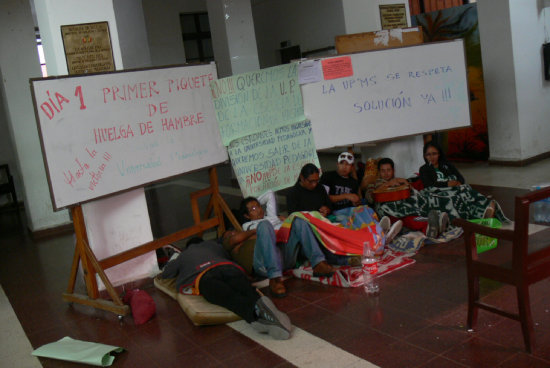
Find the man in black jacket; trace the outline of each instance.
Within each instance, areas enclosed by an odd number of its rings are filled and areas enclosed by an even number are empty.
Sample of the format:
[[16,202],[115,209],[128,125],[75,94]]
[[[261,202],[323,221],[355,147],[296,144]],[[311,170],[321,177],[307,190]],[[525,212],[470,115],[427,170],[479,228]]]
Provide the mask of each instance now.
[[290,320],[286,314],[278,310],[269,298],[260,294],[251,284],[244,270],[237,264],[231,261],[229,256],[220,243],[213,241],[207,241],[197,238],[188,243],[187,248],[165,266],[162,274],[162,278],[176,278],[176,286],[178,291],[187,294],[203,295],[207,301],[224,307],[238,315],[251,324],[253,328],[260,332],[269,334],[276,339],[286,339],[290,338],[291,324]]

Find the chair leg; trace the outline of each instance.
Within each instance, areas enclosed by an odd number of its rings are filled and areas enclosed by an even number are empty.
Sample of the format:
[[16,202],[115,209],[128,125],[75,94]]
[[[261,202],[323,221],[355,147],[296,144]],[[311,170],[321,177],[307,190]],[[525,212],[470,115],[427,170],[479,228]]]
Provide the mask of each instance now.
[[530,354],[535,345],[534,331],[531,311],[530,304],[529,293],[529,289],[528,285],[518,285],[517,288],[517,299],[519,312],[519,316],[526,350]]
[[477,322],[478,311],[478,307],[473,304],[479,300],[479,277],[474,276],[472,275],[468,275],[468,306],[467,325],[467,329],[469,330],[474,328]]

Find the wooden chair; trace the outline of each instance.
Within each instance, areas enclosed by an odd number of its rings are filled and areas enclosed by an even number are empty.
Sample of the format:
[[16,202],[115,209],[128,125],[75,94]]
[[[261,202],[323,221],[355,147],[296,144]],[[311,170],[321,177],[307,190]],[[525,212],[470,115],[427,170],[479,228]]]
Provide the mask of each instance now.
[[[550,196],[550,187],[531,192],[515,198],[515,213],[513,230],[501,229],[495,229],[472,223],[463,219],[453,219],[453,224],[464,228],[464,235],[466,251],[468,286],[468,306],[467,326],[470,330],[476,325],[479,308],[519,321],[521,325],[526,350],[530,353],[535,345],[533,322],[531,313],[529,293],[529,285],[550,277],[550,227],[529,235],[529,204]],[[487,278],[512,285],[516,288],[517,293],[518,313],[513,313],[480,301],[479,284],[479,277]],[[498,238],[498,247],[477,255],[475,235],[476,233]]]

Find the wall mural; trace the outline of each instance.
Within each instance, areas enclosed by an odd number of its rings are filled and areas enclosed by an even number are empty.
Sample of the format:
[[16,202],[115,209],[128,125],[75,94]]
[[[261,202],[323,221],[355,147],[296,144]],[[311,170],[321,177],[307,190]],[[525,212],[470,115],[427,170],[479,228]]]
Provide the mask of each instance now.
[[413,16],[412,20],[413,26],[422,26],[424,34],[424,42],[430,42],[443,41],[460,38],[464,39],[466,57],[467,61],[468,80],[470,91],[470,103],[472,122],[472,127],[454,130],[441,134],[441,143],[446,149],[448,157],[455,160],[487,160],[489,155],[486,106],[479,34],[477,8],[476,4],[465,5]]

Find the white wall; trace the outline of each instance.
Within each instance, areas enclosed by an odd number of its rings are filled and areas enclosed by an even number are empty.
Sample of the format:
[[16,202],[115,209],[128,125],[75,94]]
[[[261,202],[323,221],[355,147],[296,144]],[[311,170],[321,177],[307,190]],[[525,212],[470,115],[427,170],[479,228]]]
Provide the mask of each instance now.
[[335,36],[345,34],[344,14],[341,1],[327,0],[268,0],[264,1],[253,1],[252,6],[260,66],[264,68],[280,64],[280,42],[290,40],[292,45],[300,45],[301,51],[309,51],[334,45]]
[[142,5],[140,2],[121,0],[113,0],[113,5],[116,21],[117,32],[119,40],[119,46],[121,50],[121,55],[124,69],[139,68],[151,66],[151,56],[149,48]]
[[544,9],[541,1],[527,0],[482,0],[477,2],[478,10],[484,77],[486,93],[490,159],[496,161],[518,161],[527,159],[550,151],[550,126],[548,122],[550,115],[550,83],[544,80],[541,45],[549,40],[546,29],[550,26],[549,16],[550,8]]
[[516,85],[510,23],[510,10],[508,1],[496,0],[485,0],[477,2],[484,80],[486,95],[490,159],[507,159],[521,156],[518,123],[518,110],[516,96]]
[[540,8],[536,5],[541,2],[529,0],[510,0],[510,6],[513,52],[515,69],[516,89],[518,104],[518,114],[521,148],[521,159],[526,159],[550,151],[550,82],[544,80],[543,68],[542,44],[549,41],[546,27],[550,27],[550,8]]
[[380,18],[379,5],[392,4],[405,4],[408,27],[411,24],[408,0],[371,0],[367,1],[361,0],[342,0],[344,10],[346,34],[369,32],[381,30],[381,23]]
[[42,77],[37,52],[33,20],[29,1],[11,0],[2,0],[0,4],[0,67],[2,74],[2,95],[6,118],[12,132],[16,158],[23,182],[23,199],[26,207],[27,223],[32,232],[70,222],[67,211],[53,213],[41,151],[29,85],[29,78]]
[[184,13],[207,12],[206,0],[143,0],[143,7],[151,57],[151,61],[153,66],[181,64],[185,63],[185,55],[181,30],[179,14]]

